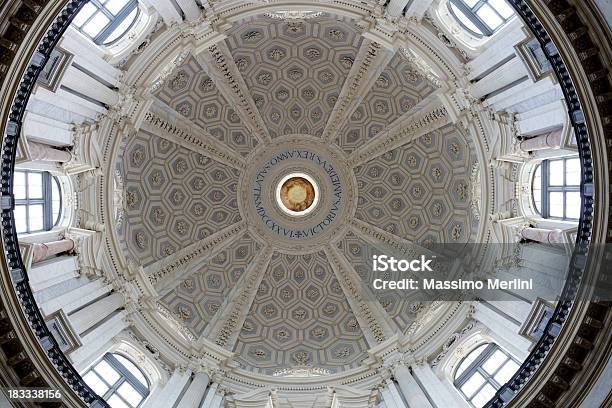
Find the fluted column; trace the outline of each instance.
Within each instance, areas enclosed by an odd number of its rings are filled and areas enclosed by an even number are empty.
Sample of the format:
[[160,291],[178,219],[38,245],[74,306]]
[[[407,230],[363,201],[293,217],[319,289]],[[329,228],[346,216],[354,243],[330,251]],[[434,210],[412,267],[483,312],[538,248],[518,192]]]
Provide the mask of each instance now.
[[196,373],[189,386],[187,390],[181,399],[177,407],[178,408],[197,408],[200,406],[209,382],[209,376],[205,371]]
[[39,143],[33,142],[29,142],[28,145],[31,160],[35,161],[39,161],[60,162],[62,163],[70,161],[72,157],[70,152],[63,150],[57,149],[50,146]]
[[102,321],[112,313],[124,305],[124,299],[122,293],[114,292],[108,296],[104,297],[69,316],[70,321],[73,327],[78,334],[82,334],[91,328],[97,323]]
[[432,408],[432,406],[425,394],[413,377],[411,372],[405,365],[400,363],[394,366],[393,373],[401,391],[408,404],[409,408]]
[[557,149],[561,147],[562,135],[562,130],[557,130],[557,131],[527,139],[520,143],[520,149],[525,152],[529,152],[533,151],[551,149]]
[[563,231],[559,229],[552,230],[539,228],[526,227],[521,229],[520,233],[522,237],[529,240],[551,245],[561,244],[565,242],[565,239]]
[[61,253],[66,252],[72,251],[75,247],[75,242],[69,238],[65,238],[61,240],[44,243],[36,243],[32,244],[32,264],[34,264],[43,261]]

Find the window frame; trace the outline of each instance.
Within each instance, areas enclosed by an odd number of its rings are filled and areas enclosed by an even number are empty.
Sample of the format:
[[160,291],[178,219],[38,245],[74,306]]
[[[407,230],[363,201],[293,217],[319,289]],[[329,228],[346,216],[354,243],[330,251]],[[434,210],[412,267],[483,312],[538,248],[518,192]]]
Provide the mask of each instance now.
[[[488,343],[486,348],[480,354],[459,376],[453,379],[453,385],[470,406],[474,406],[472,401],[487,384],[491,385],[497,392],[504,384],[499,384],[494,377],[499,371],[508,361],[512,361],[520,367],[520,362],[515,359],[511,354],[507,352],[495,343]],[[508,358],[491,374],[487,373],[483,366],[484,362],[497,351],[502,353]],[[470,380],[476,372],[483,377],[484,381],[474,392],[469,398],[465,395],[461,388],[466,382]],[[481,343],[470,351],[465,357],[460,360],[455,369],[455,374],[466,358],[477,349],[483,345]]]
[[[88,373],[92,372],[99,377],[108,388],[108,390],[102,395],[99,396],[107,402],[114,394],[124,403],[128,406],[136,408],[140,407],[150,394],[150,389],[151,385],[150,381],[144,373],[132,359],[124,354],[108,352],[83,374],[84,378]],[[124,399],[118,392],[118,389],[126,382],[136,390],[140,394],[142,398],[138,405],[134,406]],[[111,367],[120,376],[113,384],[109,384],[106,379],[96,372],[95,368],[103,361],[107,362]],[[115,354],[124,358],[131,362],[136,368],[140,370],[147,383],[146,387],[120,362],[115,358]]]
[[[568,221],[577,221],[580,219],[567,217],[567,192],[576,192],[581,193],[581,185],[567,185],[567,161],[579,159],[578,157],[574,156],[544,160],[535,167],[533,174],[534,178],[539,167],[541,174],[541,199],[540,210],[539,212],[535,204],[535,196],[533,190],[534,185],[532,180],[531,195],[534,211],[543,218],[550,219]],[[549,174],[550,162],[563,161],[563,184],[559,186],[553,186],[549,185]],[[563,193],[563,216],[561,217],[550,215],[550,204],[549,193],[551,192],[559,192]]]
[[[25,170],[18,169],[14,172],[24,174],[25,182],[25,190],[26,198],[22,199],[14,199],[14,203],[15,207],[20,206],[25,206],[26,212],[25,223],[26,221],[26,230],[20,234],[28,234],[40,232],[49,231],[59,224],[62,217],[62,188],[58,178],[47,171]],[[30,227],[30,220],[29,213],[31,205],[43,205],[43,229],[32,230]],[[42,174],[42,198],[29,198],[29,174]],[[59,211],[55,221],[53,218],[53,182],[57,185],[59,197]]]
[[[479,38],[485,37],[489,37],[499,30],[511,19],[516,15],[514,14],[507,18],[503,17],[497,9],[497,8],[489,4],[489,0],[478,0],[474,6],[470,7],[462,0],[448,0],[448,9],[452,15],[461,26],[471,34]],[[477,13],[480,8],[485,4],[489,6],[503,22],[495,29],[491,29],[480,17]],[[467,27],[456,14],[451,6],[451,3],[461,11],[482,33],[478,33]]]
[[[87,18],[80,27],[75,26],[76,29],[84,35],[89,38],[97,45],[106,46],[110,46],[121,40],[130,29],[134,26],[140,15],[140,10],[138,0],[128,0],[122,9],[115,16],[98,0],[89,0],[89,3],[96,7],[98,9]],[[92,36],[86,33],[83,29],[94,17],[98,12],[102,12],[109,20],[107,24],[96,36]],[[124,21],[136,8],[137,14],[125,31],[114,40],[107,43],[105,42],[119,25],[121,25]]]

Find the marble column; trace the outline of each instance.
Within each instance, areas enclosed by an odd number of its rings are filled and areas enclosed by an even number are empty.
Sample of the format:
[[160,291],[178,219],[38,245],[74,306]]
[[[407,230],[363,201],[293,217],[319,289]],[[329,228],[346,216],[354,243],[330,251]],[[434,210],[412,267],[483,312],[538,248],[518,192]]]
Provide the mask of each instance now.
[[396,388],[394,382],[387,378],[385,385],[380,391],[382,395],[384,401],[387,408],[406,408],[406,407],[399,394]]
[[195,20],[200,17],[201,13],[195,1],[196,0],[177,0],[178,4],[183,11],[187,20],[191,21]]
[[68,316],[72,326],[78,334],[82,334],[103,320],[112,313],[124,305],[124,298],[122,294],[115,291],[108,296],[104,297],[72,314]]
[[213,383],[209,388],[208,394],[207,394],[205,399],[200,408],[220,408],[224,397],[221,393],[217,392],[219,385],[218,383]]
[[187,384],[191,376],[191,371],[178,368],[177,367],[164,387],[159,399],[152,401],[151,407],[158,408],[163,408],[172,407],[175,405],[183,390]]
[[508,352],[516,357],[517,360],[522,361],[526,358],[529,353],[529,349],[532,345],[531,341],[519,334],[520,327],[518,325],[481,302],[476,305],[474,319],[481,323],[489,329],[488,333],[495,343]]
[[551,149],[557,149],[561,147],[562,131],[558,130],[549,133],[524,140],[519,145],[521,150],[525,152],[529,152],[533,151]]
[[401,16],[403,12],[404,9],[409,1],[407,0],[390,0],[387,6],[386,11],[386,15],[392,18],[397,18]]
[[75,247],[75,241],[69,238],[65,238],[61,240],[44,243],[36,243],[32,244],[32,264],[34,264],[43,261],[61,253],[66,252],[72,251]]
[[124,311],[116,314],[101,324],[96,327],[81,338],[82,346],[70,354],[69,357],[79,372],[83,372],[86,368],[108,351],[112,339],[122,331],[129,326],[126,317],[127,313]]
[[551,245],[561,244],[565,243],[565,237],[563,231],[559,229],[552,230],[539,228],[526,227],[521,229],[520,233],[522,237],[529,240]]
[[[36,301],[44,314],[48,315],[57,310],[62,309],[67,314],[87,304],[104,295],[109,293],[111,289],[110,285],[105,284],[102,279],[97,279],[83,285],[69,289],[58,295],[54,294],[51,298],[45,293],[35,294]],[[85,276],[77,279],[87,279]]]
[[187,390],[181,399],[177,407],[178,408],[198,408],[202,402],[205,392],[208,386],[209,380],[209,376],[205,371],[196,373],[189,386]]
[[31,265],[28,270],[28,274],[32,290],[36,293],[53,286],[77,277],[79,268],[76,256],[67,256],[58,256],[51,259],[46,262],[41,262]]
[[469,408],[469,405],[465,399],[460,395],[458,390],[454,390],[454,393],[448,390],[432,370],[428,363],[424,362],[423,364],[416,364],[412,365],[414,375],[423,386],[432,400],[434,405],[439,408],[445,407],[462,408]]
[[73,158],[69,151],[57,149],[50,146],[39,143],[33,142],[29,142],[28,145],[31,160],[36,161],[42,161],[59,162],[61,163],[68,162]]
[[393,371],[394,377],[397,382],[402,393],[408,404],[409,408],[433,408],[427,397],[413,377],[411,371],[403,364],[401,363],[394,366]]

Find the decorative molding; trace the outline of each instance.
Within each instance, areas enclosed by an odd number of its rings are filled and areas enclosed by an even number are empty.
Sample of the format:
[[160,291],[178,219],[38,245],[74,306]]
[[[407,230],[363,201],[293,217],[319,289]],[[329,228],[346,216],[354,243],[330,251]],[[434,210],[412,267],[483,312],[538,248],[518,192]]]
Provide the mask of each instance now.
[[394,54],[391,50],[383,47],[379,43],[367,40],[364,40],[347,77],[344,83],[343,87],[323,132],[322,139],[327,142],[330,142],[337,137],[337,133],[341,128],[372,86],[380,74],[391,60]]
[[251,265],[242,277],[242,282],[236,285],[237,290],[234,297],[232,297],[226,308],[219,310],[219,319],[214,326],[210,336],[218,346],[225,347],[232,349],[244,322],[245,318],[259,288],[262,279],[273,254],[272,248],[268,246],[262,248],[258,257]]
[[229,150],[226,146],[219,142],[204,130],[177,114],[162,108],[154,103],[154,104],[144,116],[144,121],[142,125],[142,130],[150,131],[152,133],[193,151],[201,153],[224,164],[240,170],[244,169],[245,165],[245,161],[240,155],[233,151]]
[[266,126],[250,94],[237,66],[232,56],[225,43],[219,43],[209,46],[207,50],[195,56],[213,79],[220,92],[230,101],[237,110],[245,124],[260,143],[269,142],[271,139]]
[[146,267],[143,271],[152,285],[157,286],[170,275],[174,275],[179,268],[182,269],[187,268],[194,263],[198,261],[203,261],[212,256],[218,251],[238,239],[246,229],[246,223],[241,221],[226,228],[204,239],[178,251],[174,254],[157,263]]
[[352,153],[348,160],[349,167],[356,167],[368,161],[389,151],[408,143],[413,140],[446,125],[450,122],[448,114],[445,106],[439,106],[428,109],[417,109],[409,111],[401,117],[388,128],[357,150]]

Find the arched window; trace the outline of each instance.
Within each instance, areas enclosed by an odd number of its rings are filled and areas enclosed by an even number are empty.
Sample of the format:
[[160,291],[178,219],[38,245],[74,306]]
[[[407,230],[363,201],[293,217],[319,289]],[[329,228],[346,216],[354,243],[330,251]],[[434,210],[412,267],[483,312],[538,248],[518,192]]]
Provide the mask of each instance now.
[[47,172],[35,171],[28,171],[16,170],[14,173],[14,179],[13,190],[15,201],[15,208],[14,213],[17,233],[30,233],[50,230],[59,223],[61,215],[61,196],[59,183],[58,179]]
[[581,207],[580,186],[581,175],[579,157],[548,160],[543,161],[535,170],[532,187],[534,209],[544,218],[552,218],[566,220],[579,220]]
[[513,9],[509,6],[505,0],[449,0],[449,7],[451,12],[464,28],[476,36],[490,36],[514,15]]
[[506,353],[496,344],[491,343],[479,346],[466,356],[459,365],[455,373],[454,382],[455,386],[472,406],[479,408],[485,405],[495,394],[498,389],[507,382],[518,369],[519,365]]
[[90,0],[74,18],[73,23],[81,32],[90,38],[98,45],[109,45],[117,41],[126,34],[136,21],[139,15],[138,0]]
[[133,362],[122,355],[115,353],[106,353],[100,361],[89,370],[83,377],[86,383],[113,408],[123,408],[127,407],[134,408],[139,407],[150,392],[149,383],[143,373]]

